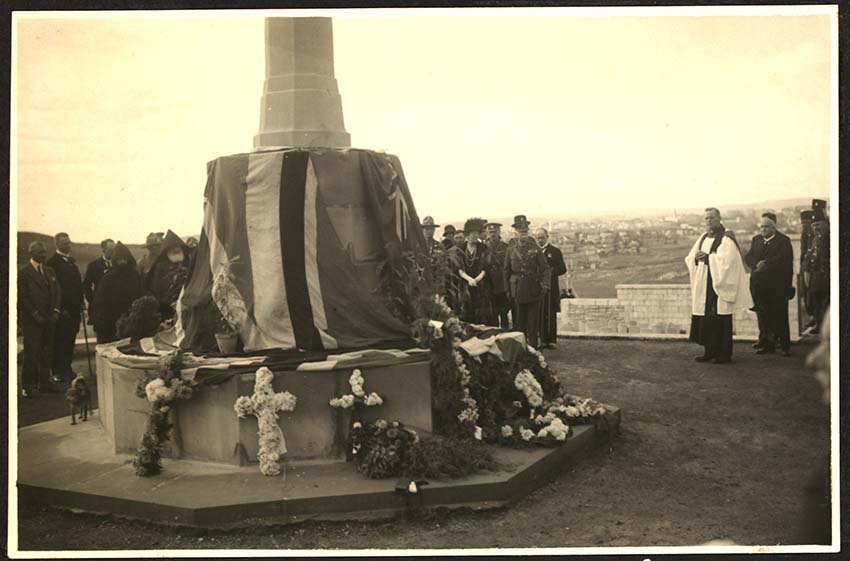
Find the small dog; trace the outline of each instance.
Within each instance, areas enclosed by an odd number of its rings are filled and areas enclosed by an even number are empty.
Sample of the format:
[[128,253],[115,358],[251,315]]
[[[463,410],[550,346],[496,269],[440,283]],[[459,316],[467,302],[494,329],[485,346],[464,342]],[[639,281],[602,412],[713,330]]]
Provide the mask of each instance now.
[[71,425],[76,425],[76,414],[78,409],[81,421],[87,421],[88,414],[90,407],[91,396],[86,378],[82,375],[78,374],[66,392],[66,399],[69,403],[71,416]]

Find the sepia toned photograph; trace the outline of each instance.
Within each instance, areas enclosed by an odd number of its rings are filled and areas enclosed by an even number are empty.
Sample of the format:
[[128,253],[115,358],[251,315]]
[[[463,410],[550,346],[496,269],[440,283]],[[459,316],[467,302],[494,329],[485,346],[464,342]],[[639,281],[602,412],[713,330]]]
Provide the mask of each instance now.
[[672,7],[63,11],[12,11],[9,245],[8,556],[12,558],[265,556],[522,555],[827,553],[840,551],[838,332],[838,202],[838,7],[834,5]]

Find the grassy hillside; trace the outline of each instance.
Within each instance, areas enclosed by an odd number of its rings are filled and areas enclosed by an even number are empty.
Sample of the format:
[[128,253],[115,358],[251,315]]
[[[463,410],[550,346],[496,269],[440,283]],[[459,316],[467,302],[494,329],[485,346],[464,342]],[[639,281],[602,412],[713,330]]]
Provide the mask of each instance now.
[[[683,240],[675,245],[659,244],[649,246],[647,253],[635,254],[616,254],[604,258],[600,267],[595,270],[576,270],[573,274],[573,287],[578,298],[616,298],[616,284],[664,284],[689,283],[688,272],[683,259],[690,250],[695,240]],[[739,240],[743,254],[749,250],[749,240]]]
[[[31,232],[18,232],[17,239],[17,262],[18,268],[23,267],[29,259],[27,249],[29,244],[34,241],[40,241],[44,243],[48,251],[48,255],[52,255],[55,250],[53,237],[48,235]],[[74,243],[71,252],[82,275],[85,271],[87,264],[101,256],[101,249],[99,244],[83,243]],[[145,250],[144,245],[135,244],[126,246],[137,260],[144,254]]]

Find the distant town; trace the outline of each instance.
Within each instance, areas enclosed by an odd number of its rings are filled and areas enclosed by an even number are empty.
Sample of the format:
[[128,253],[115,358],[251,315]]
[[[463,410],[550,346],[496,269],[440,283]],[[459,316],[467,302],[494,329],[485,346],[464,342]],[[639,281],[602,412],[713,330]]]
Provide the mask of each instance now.
[[[597,218],[546,220],[536,222],[549,229],[551,242],[559,247],[574,269],[596,269],[608,256],[647,253],[650,247],[676,246],[692,243],[703,230],[703,213],[691,211],[681,213],[673,210],[669,216],[621,218]],[[757,233],[757,223],[763,211],[757,207],[724,211],[723,220],[726,227],[734,231],[743,245],[749,245],[750,238]],[[793,238],[798,237],[800,232],[800,212],[810,207],[806,205],[793,205],[776,211],[780,229]],[[503,228],[503,236],[508,240],[514,235],[510,228]]]

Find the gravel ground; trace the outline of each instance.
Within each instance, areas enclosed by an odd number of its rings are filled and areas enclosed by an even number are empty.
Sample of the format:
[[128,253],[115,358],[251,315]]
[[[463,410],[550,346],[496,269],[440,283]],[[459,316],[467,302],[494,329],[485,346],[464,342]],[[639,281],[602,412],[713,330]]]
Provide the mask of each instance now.
[[[736,343],[734,362],[726,365],[697,364],[691,359],[700,348],[684,342],[570,339],[560,341],[557,350],[545,352],[567,389],[623,408],[622,432],[607,446],[593,450],[553,481],[510,507],[486,511],[434,511],[412,519],[346,522],[309,521],[294,525],[227,531],[167,527],[110,517],[20,505],[19,538],[21,549],[68,550],[208,548],[221,549],[400,549],[569,547],[695,545],[719,538],[742,544],[770,545],[795,543],[802,523],[802,489],[816,463],[829,451],[829,411],[820,401],[820,389],[803,362],[812,345],[796,345],[793,357],[755,356],[747,343]],[[68,414],[65,403],[59,394],[19,402],[21,426]]]

